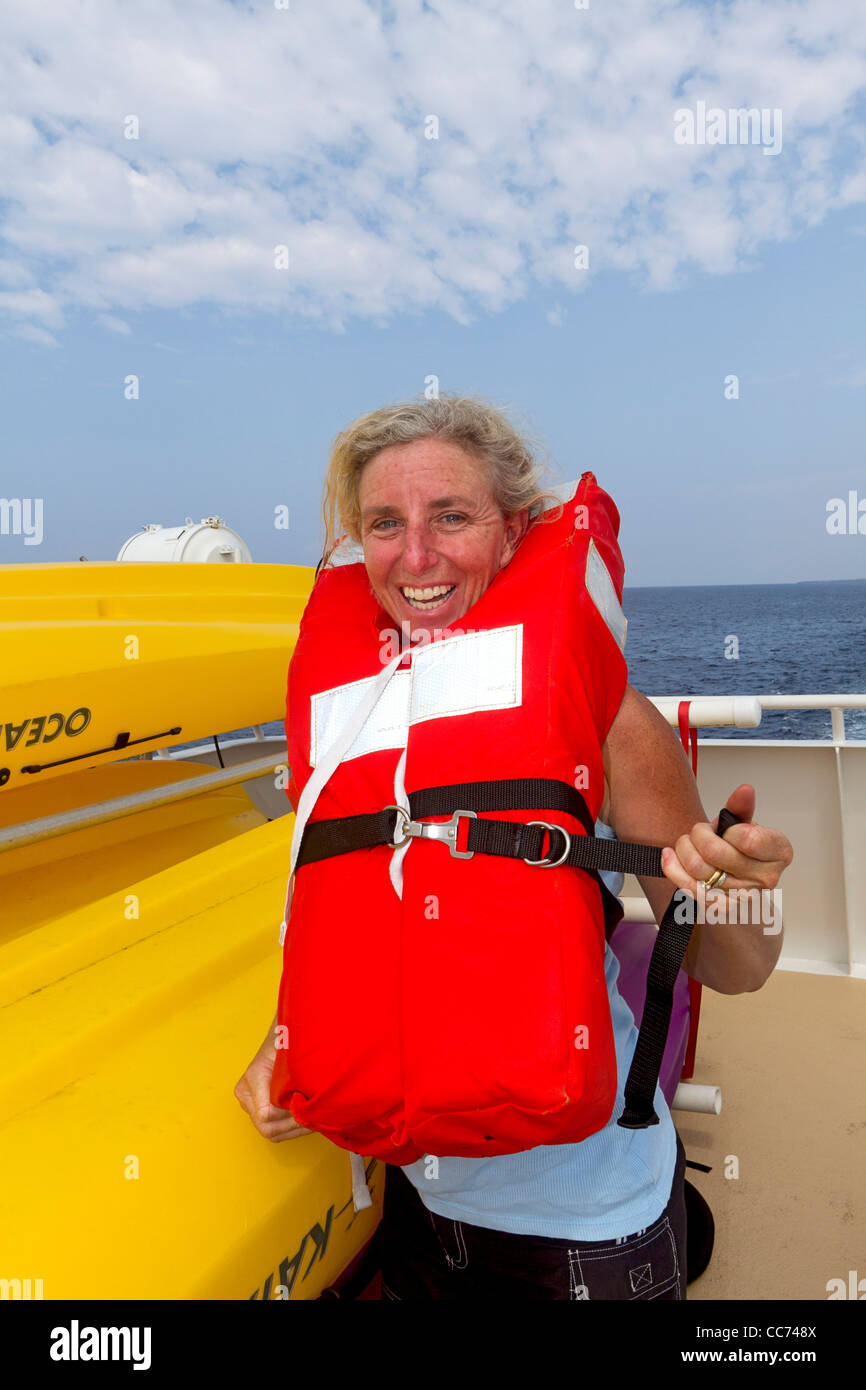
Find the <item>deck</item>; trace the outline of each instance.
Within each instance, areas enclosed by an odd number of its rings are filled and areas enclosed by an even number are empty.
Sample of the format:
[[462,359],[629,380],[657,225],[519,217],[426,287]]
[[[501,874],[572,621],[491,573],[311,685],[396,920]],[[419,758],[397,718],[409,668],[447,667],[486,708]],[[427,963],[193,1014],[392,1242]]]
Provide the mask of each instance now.
[[[724,1102],[720,1116],[673,1112],[688,1158],[712,1166],[710,1174],[687,1169],[688,1178],[709,1202],[716,1222],[715,1248],[708,1269],[688,1290],[689,1300],[827,1300],[827,1281],[838,1277],[848,1283],[850,1270],[866,1281],[863,1178],[866,1167],[866,980],[777,969],[759,992],[728,997],[704,989],[694,1081],[720,1085]],[[739,1161],[739,1178],[725,1178],[726,1158],[733,1154]]]

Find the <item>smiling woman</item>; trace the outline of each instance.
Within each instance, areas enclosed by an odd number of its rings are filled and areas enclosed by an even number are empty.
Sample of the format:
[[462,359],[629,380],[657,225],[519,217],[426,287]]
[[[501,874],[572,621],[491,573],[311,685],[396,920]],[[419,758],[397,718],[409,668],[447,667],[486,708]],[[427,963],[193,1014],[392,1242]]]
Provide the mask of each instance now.
[[361,418],[335,440],[325,488],[324,514],[327,549],[332,548],[337,515],[352,540],[361,542],[371,586],[383,609],[415,636],[432,631],[420,615],[435,616],[438,628],[458,621],[512,557],[532,514],[553,496],[540,487],[537,464],[529,446],[500,411],[475,398],[443,396],[423,403],[386,407]]
[[[721,837],[706,819],[688,763],[670,728],[627,683],[618,511],[592,474],[545,493],[529,446],[500,411],[475,398],[445,397],[385,408],[359,419],[335,441],[325,487],[326,552],[302,621],[289,676],[287,734],[295,821],[282,979],[275,1025],[235,1092],[263,1134],[274,1142],[317,1131],[352,1153],[356,1210],[365,1203],[363,1154],[390,1164],[385,1194],[383,1288],[390,1298],[682,1299],[685,1295],[684,1159],[662,1091],[655,1085],[653,1122],[625,1106],[625,1087],[638,1041],[633,1017],[617,990],[618,966],[607,939],[622,912],[595,870],[566,861],[572,841],[607,832],[651,845],[676,845],[664,859],[664,878],[639,878],[659,920],[676,885],[693,892],[713,874],[730,888],[772,888],[792,854],[784,835],[739,823]],[[684,962],[691,975],[723,993],[759,989],[780,954],[781,928],[769,938],[755,925],[696,927]],[[733,819],[751,820],[754,792],[743,785],[728,800]],[[409,634],[407,648],[384,650],[394,622]],[[327,962],[330,987],[327,1018],[317,985]]]

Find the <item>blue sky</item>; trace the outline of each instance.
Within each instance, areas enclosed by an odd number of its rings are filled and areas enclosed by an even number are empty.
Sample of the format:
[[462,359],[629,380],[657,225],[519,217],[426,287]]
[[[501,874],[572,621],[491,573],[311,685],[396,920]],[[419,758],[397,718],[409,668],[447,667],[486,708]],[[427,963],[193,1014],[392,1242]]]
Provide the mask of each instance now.
[[[677,5],[641,0],[577,11],[559,2],[442,3],[246,5],[90,0],[87,33],[65,7],[29,7],[12,3],[0,120],[0,382],[2,497],[43,498],[43,541],[0,533],[0,563],[111,558],[145,521],[171,525],[217,513],[245,538],[256,561],[316,562],[321,487],[331,439],[361,412],[423,392],[426,379],[509,406],[545,443],[556,478],[591,469],[619,504],[629,585],[866,578],[866,534],[828,535],[827,501],[854,493],[866,503],[866,163],[863,116],[866,81],[866,9],[856,0]],[[768,156],[760,143],[676,144],[673,113],[700,104],[724,113],[737,106],[780,112],[781,148]],[[274,507],[289,506],[290,530],[274,530]],[[289,246],[289,270],[274,268],[274,245]],[[589,245],[589,268],[574,267],[574,245]],[[127,375],[139,377],[139,400],[124,399]],[[739,399],[724,398],[729,374],[739,377]]]

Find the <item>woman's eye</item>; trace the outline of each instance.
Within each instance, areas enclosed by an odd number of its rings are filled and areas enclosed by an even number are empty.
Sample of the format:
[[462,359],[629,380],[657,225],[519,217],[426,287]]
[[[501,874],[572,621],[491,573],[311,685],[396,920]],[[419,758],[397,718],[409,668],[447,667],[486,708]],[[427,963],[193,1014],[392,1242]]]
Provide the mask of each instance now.
[[396,518],[382,518],[373,525],[372,529],[375,531],[390,529],[398,524]]
[[452,513],[443,515],[442,520],[448,522],[454,521],[459,523],[465,520],[464,514]]

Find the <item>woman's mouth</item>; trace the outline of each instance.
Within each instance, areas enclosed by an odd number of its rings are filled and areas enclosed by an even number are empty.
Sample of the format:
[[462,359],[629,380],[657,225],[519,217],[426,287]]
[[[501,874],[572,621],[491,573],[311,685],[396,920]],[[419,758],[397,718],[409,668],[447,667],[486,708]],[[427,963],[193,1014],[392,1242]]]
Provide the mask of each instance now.
[[456,584],[439,584],[427,586],[413,586],[403,585],[399,586],[400,593],[408,604],[418,612],[433,612],[444,604],[451,596],[456,588]]

